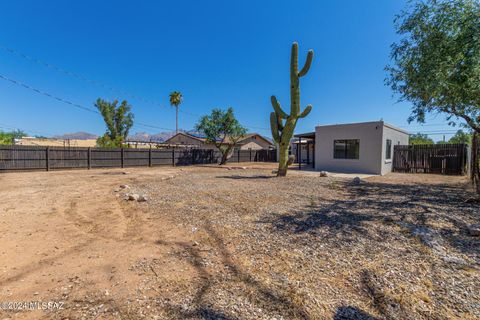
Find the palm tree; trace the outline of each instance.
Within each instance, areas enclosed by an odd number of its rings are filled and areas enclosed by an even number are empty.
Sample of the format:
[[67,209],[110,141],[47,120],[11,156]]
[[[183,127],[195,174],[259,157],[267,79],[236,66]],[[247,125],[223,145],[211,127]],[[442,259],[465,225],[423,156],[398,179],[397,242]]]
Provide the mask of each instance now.
[[178,133],[178,108],[181,103],[182,103],[183,97],[181,92],[175,91],[171,93],[170,92],[169,98],[170,96],[170,104],[176,108],[176,133]]

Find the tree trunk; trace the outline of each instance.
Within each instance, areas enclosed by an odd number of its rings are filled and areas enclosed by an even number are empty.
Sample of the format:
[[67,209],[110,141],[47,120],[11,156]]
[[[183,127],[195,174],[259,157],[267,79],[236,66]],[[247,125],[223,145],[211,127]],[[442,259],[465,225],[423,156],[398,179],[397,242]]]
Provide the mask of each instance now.
[[280,148],[279,153],[279,166],[277,174],[277,176],[282,176],[280,177],[286,176],[288,167],[288,156],[289,146],[284,144],[285,143],[280,143],[279,148]]
[[178,134],[178,106],[176,106],[176,134]]
[[220,162],[219,165],[222,165],[226,163],[229,158],[230,158],[232,153],[233,147],[229,146],[228,148],[223,151],[219,147],[219,149],[222,153],[222,157]]
[[470,176],[473,183],[476,188],[477,192],[480,193],[480,169],[479,156],[478,158],[479,152],[478,148],[479,146],[479,134],[476,132],[473,133],[471,148],[471,172]]

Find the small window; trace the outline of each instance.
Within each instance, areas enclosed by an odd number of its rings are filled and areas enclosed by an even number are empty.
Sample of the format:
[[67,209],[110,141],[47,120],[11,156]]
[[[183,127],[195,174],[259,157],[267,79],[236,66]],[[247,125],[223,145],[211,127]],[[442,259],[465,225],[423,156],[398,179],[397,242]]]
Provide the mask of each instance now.
[[350,140],[334,140],[334,158],[337,159],[359,159],[359,140],[357,139],[352,139]]
[[392,142],[392,140],[388,139],[386,141],[386,160],[390,160],[391,158]]

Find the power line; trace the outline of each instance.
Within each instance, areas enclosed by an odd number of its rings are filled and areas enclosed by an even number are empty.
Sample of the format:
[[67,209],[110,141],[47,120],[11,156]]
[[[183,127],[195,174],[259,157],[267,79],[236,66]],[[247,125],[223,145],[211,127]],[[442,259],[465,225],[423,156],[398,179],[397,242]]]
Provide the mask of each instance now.
[[[0,74],[0,78],[4,80],[12,83],[16,85],[32,91],[38,94],[43,95],[50,98],[69,105],[80,109],[86,111],[93,113],[100,114],[97,110],[72,102],[68,100],[38,89],[19,81],[10,78]],[[173,131],[174,129],[161,127],[140,122],[136,121],[136,125],[157,129]]]
[[127,92],[113,87],[97,80],[92,79],[75,72],[70,71],[39,59],[28,55],[17,50],[4,46],[0,46],[0,49],[29,61],[30,61],[71,77],[78,79],[96,86],[103,88],[121,95],[130,97],[156,106],[166,107],[150,99],[137,95],[132,94]]
[[[0,49],[6,52],[43,66],[58,72],[66,75],[83,81],[96,86],[103,88],[121,95],[130,97],[158,107],[167,108],[166,106],[149,99],[142,96],[133,94],[113,87],[100,81],[92,79],[76,72],[70,71],[56,65],[37,58],[31,56],[12,48],[0,45]],[[188,115],[195,117],[201,117],[201,115],[180,109],[179,110],[180,113]],[[261,127],[249,126],[245,125],[245,127],[255,129],[270,131],[270,129]],[[9,79],[5,80],[13,81]]]

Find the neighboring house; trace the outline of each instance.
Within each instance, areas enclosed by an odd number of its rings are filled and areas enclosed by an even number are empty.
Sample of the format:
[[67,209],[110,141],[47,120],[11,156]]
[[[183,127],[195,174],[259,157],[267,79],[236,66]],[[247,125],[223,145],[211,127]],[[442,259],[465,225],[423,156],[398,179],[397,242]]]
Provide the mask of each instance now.
[[[171,145],[178,145],[187,146],[195,148],[206,149],[216,149],[216,146],[212,143],[207,142],[206,138],[182,132],[180,132],[164,142],[165,143]],[[268,139],[256,133],[250,133],[252,134],[247,134],[238,141],[235,147],[244,150],[253,149],[251,150],[269,149],[273,148],[273,143]]]
[[63,147],[96,147],[96,139],[63,139],[47,138],[27,137],[23,137],[19,139],[15,139],[15,145],[34,146],[42,146]]
[[[312,162],[315,169],[319,171],[323,170],[327,171],[338,172],[366,173],[383,175],[392,171],[393,145],[408,145],[409,141],[409,133],[401,129],[395,127],[382,121],[316,126],[315,132],[295,135],[299,140],[301,145],[306,141],[310,141],[309,145],[314,145],[314,149]],[[301,152],[300,157],[304,155]]]

